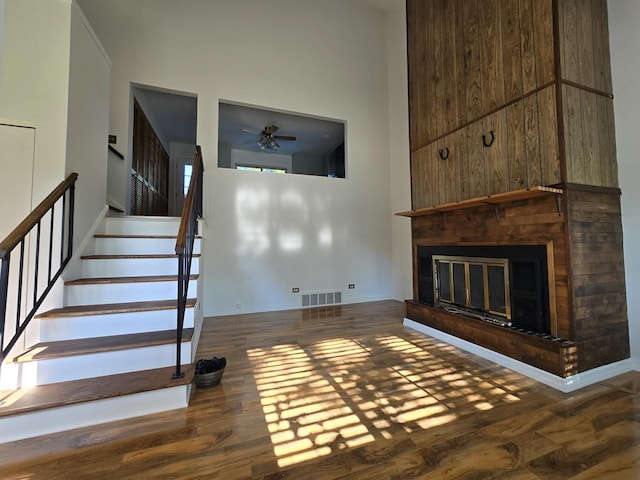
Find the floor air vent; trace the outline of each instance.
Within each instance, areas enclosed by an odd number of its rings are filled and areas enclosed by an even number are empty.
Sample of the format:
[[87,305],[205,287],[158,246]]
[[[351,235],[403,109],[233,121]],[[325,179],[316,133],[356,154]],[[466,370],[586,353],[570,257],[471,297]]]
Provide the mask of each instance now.
[[301,296],[301,305],[303,308],[310,307],[316,307],[320,306],[340,304],[341,302],[342,292],[324,292],[322,293],[303,293]]

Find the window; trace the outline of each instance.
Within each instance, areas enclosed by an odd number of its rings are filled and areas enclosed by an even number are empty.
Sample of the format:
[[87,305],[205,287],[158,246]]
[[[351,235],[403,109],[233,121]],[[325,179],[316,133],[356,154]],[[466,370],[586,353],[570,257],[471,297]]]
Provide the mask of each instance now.
[[253,171],[270,173],[274,173],[285,174],[287,169],[278,168],[264,167],[259,167],[243,165],[236,165],[236,169],[242,171]]
[[183,194],[185,198],[186,198],[188,191],[192,174],[193,166],[189,164],[184,164],[183,173]]

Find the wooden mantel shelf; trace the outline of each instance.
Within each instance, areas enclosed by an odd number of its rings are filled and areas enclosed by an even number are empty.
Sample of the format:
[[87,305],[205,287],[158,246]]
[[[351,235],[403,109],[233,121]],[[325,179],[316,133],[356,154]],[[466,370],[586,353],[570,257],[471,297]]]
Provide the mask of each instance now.
[[413,217],[427,215],[435,213],[464,209],[486,204],[497,204],[505,202],[529,199],[547,195],[562,195],[563,189],[543,186],[535,186],[530,188],[480,197],[429,207],[396,213],[397,216]]

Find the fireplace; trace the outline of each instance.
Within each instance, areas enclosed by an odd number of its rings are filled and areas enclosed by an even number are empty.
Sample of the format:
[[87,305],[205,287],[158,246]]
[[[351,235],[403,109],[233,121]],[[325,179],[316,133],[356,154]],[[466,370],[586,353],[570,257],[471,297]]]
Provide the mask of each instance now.
[[443,309],[448,312],[478,319],[522,331],[546,335],[551,333],[550,325],[547,250],[545,245],[475,246],[443,246],[418,246],[418,294],[420,303]]

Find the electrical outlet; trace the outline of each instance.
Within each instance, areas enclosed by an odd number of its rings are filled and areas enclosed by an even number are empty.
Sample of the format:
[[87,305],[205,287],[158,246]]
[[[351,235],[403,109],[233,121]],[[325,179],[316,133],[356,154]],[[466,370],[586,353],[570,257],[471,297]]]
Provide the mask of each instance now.
[[355,284],[348,284],[348,288],[351,289],[355,289]]
[[299,293],[299,288],[295,287],[293,288],[292,289],[292,293]]
[[108,143],[111,144],[115,144],[117,143],[117,139],[116,135],[108,135]]

